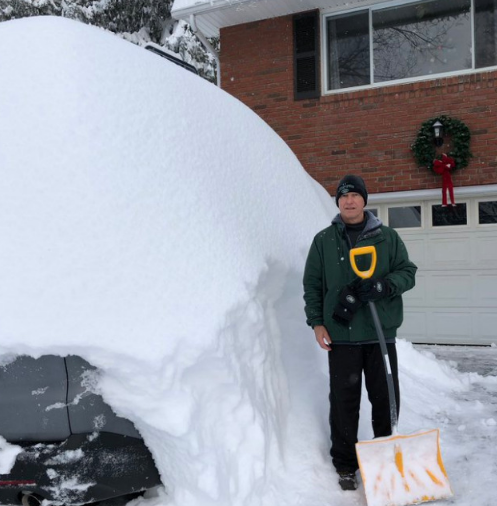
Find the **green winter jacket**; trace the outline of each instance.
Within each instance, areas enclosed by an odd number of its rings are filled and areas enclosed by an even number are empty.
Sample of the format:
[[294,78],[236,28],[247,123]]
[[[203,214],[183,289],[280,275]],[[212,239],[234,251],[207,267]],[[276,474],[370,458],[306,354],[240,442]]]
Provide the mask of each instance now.
[[[378,340],[368,304],[364,304],[357,312],[348,326],[333,320],[332,315],[342,288],[357,279],[349,260],[350,243],[341,216],[337,215],[330,226],[316,235],[311,246],[306,263],[303,282],[304,286],[304,295],[307,324],[311,326],[322,325],[326,327],[333,343],[355,343]],[[383,278],[388,280],[391,289],[390,296],[375,302],[386,340],[396,338],[396,333],[403,320],[403,304],[401,294],[414,287],[417,268],[410,260],[404,244],[395,230],[385,226],[370,211],[365,211],[368,219],[365,228],[358,239],[355,247],[360,247],[374,245],[377,252],[377,263],[373,278]],[[371,258],[369,254],[355,258],[359,270],[368,270]]]

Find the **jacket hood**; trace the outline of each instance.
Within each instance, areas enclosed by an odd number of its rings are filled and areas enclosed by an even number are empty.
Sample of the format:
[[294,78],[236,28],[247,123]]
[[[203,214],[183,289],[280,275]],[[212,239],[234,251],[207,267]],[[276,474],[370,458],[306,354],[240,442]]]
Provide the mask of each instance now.
[[[381,220],[368,210],[364,210],[365,215],[367,219],[366,225],[363,233],[364,235],[382,226],[383,224]],[[331,225],[341,225],[342,227],[346,226],[342,218],[339,212],[333,219]]]
[[[381,233],[380,229],[383,225],[382,221],[369,211],[365,210],[364,212],[367,219],[365,227],[357,239],[357,242],[364,239],[372,237]],[[346,226],[339,212],[332,221],[332,226],[338,226],[340,232],[346,239],[350,246],[350,240],[345,232]]]

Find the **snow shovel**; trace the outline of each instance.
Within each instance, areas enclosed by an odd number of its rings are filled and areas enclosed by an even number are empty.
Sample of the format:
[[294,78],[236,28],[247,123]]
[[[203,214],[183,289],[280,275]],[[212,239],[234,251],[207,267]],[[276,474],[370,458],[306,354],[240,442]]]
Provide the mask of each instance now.
[[[410,435],[398,435],[397,430],[397,409],[390,363],[384,335],[374,302],[368,302],[378,337],[385,367],[390,408],[392,436],[377,438],[371,441],[364,441],[356,443],[356,451],[368,506],[399,506],[449,498],[453,495],[441,455],[439,436],[439,429],[418,432]],[[372,277],[376,266],[377,257],[374,245],[351,249],[350,254],[350,262],[355,273],[361,278],[366,279]],[[370,269],[361,271],[356,265],[356,256],[371,255]]]

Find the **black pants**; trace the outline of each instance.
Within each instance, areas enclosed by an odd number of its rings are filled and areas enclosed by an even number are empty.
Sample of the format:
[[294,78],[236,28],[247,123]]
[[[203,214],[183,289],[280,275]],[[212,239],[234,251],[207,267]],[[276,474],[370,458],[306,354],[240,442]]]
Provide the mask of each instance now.
[[[332,345],[332,351],[328,352],[330,376],[330,422],[332,447],[330,452],[334,466],[339,471],[355,472],[358,468],[355,446],[357,439],[362,383],[362,372],[364,372],[366,387],[372,407],[372,424],[375,437],[391,436],[391,422],[387,383],[381,350],[379,344],[349,345],[340,345]],[[397,357],[395,344],[387,344],[390,360],[398,413],[400,404]]]

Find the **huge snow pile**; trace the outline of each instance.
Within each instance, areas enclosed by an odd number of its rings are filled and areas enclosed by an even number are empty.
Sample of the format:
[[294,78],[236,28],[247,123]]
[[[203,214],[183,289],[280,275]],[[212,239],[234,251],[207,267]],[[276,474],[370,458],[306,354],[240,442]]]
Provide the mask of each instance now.
[[288,413],[288,387],[281,360],[281,348],[287,337],[280,332],[287,317],[285,292],[301,300],[299,288],[302,265],[313,234],[328,223],[332,204],[322,188],[310,179],[286,144],[254,113],[223,91],[167,61],[100,30],[60,18],[33,18],[0,25],[0,46],[12,48],[0,53],[0,171],[0,324],[2,353],[40,355],[48,353],[81,355],[104,372],[100,389],[117,412],[133,420],[152,449],[168,492],[181,506],[198,503],[198,496],[206,497],[203,503],[232,504],[262,494],[286,447],[286,435],[281,431]]
[[[284,142],[251,111],[221,90],[167,61],[100,30],[60,18],[34,18],[0,24],[0,66],[0,363],[18,354],[79,354],[102,371],[99,389],[116,412],[133,420],[153,453],[165,487],[147,505],[202,506],[365,505],[364,495],[339,492],[328,454],[328,387],[326,354],[319,349],[304,322],[301,279],[305,257],[313,236],[328,224],[336,209],[327,194],[307,175]],[[492,378],[462,375],[400,341],[399,352],[403,396],[400,429],[403,433],[441,425],[447,467],[464,506],[472,504],[471,490],[491,490],[495,468],[495,421],[491,407],[463,400],[472,387],[493,388]],[[0,469],[8,467],[16,452],[0,439]],[[367,406],[362,407],[360,438],[371,438]],[[465,456],[477,450],[482,472],[475,472]],[[490,506],[489,495],[479,497],[479,506]]]

